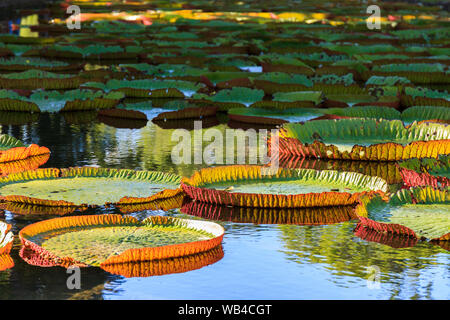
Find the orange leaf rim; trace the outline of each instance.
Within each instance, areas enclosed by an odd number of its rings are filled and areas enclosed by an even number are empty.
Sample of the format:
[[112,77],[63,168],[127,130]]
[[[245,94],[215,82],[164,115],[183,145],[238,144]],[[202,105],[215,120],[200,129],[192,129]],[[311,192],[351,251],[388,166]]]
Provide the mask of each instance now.
[[[185,192],[181,192],[170,198],[159,199],[148,203],[128,204],[119,204],[114,206],[122,213],[126,214],[144,211],[149,210],[159,210],[166,211],[181,208],[183,200],[185,197]],[[1,204],[0,207],[1,209]]]
[[[450,204],[450,193],[448,187],[444,190],[439,190],[429,187],[419,187],[407,189],[402,189],[388,198],[377,195],[363,195],[355,209],[355,212],[359,220],[359,224],[364,227],[383,234],[392,234],[419,239],[426,239],[426,237],[418,235],[415,230],[406,226],[389,222],[386,217],[382,219],[386,221],[378,221],[371,217],[373,214],[382,210],[389,212],[394,208],[404,205],[417,204]],[[450,240],[450,230],[446,230],[439,236],[431,238],[432,241],[446,241]]]
[[174,258],[141,262],[133,262],[117,264],[106,264],[101,266],[102,269],[110,273],[123,276],[127,278],[136,277],[146,277],[163,275],[179,273],[183,273],[199,269],[217,262],[223,258],[224,254],[223,248],[220,244],[219,246],[208,251],[186,256]]
[[187,256],[208,251],[219,246],[222,242],[225,231],[223,227],[216,223],[204,221],[182,219],[164,216],[152,216],[140,222],[136,218],[129,216],[122,217],[121,215],[110,214],[106,215],[93,215],[66,217],[56,218],[38,222],[27,226],[20,231],[19,237],[23,245],[33,251],[47,261],[52,261],[53,265],[68,267],[73,265],[80,266],[89,266],[70,257],[60,257],[43,248],[38,244],[31,241],[30,238],[42,233],[51,232],[64,232],[64,230],[73,230],[72,228],[81,228],[92,226],[102,227],[109,226],[168,226],[193,229],[200,231],[206,232],[214,236],[210,239],[178,244],[155,247],[146,247],[135,249],[127,249],[118,255],[112,256],[101,263],[100,267],[118,264],[159,260]]
[[10,255],[6,254],[0,254],[0,272],[5,270],[10,269],[14,267],[14,262]]
[[11,231],[12,226],[11,225],[4,222],[0,221],[0,255],[8,255],[12,249],[14,237],[13,233]]
[[[183,178],[181,184],[182,188],[189,197],[202,202],[243,207],[288,208],[319,207],[351,205],[357,203],[360,195],[368,193],[388,191],[388,185],[384,180],[378,177],[372,177],[352,172],[341,172],[330,170],[292,169],[281,168],[272,172],[269,167],[246,165],[233,165],[202,169],[198,171],[190,178]],[[320,182],[337,182],[347,186],[364,186],[371,190],[353,193],[332,191],[330,192],[295,194],[291,195],[246,193],[235,193],[203,187],[212,183],[235,182],[253,180],[264,180],[278,181],[282,180],[315,181]]]
[[323,225],[334,224],[349,221],[357,218],[354,213],[354,205],[328,207],[306,208],[262,208],[236,207],[224,206],[194,201],[190,201],[181,206],[181,212],[190,215],[199,217],[204,219],[228,222],[262,224],[282,224],[305,225]]
[[9,162],[0,163],[0,177],[3,177],[15,173],[36,169],[43,165],[48,161],[50,155],[49,153],[40,155],[30,157],[23,160],[20,160]]
[[[172,184],[175,189],[166,189],[156,193],[148,197],[129,197],[125,196],[115,203],[106,203],[103,205],[132,205],[148,203],[154,201],[173,197],[183,192],[179,185],[181,178],[176,175],[153,171],[137,171],[129,169],[115,169],[91,167],[74,167],[61,169],[53,168],[48,168],[32,170],[13,174],[0,179],[0,187],[5,185],[35,180],[50,180],[62,178],[87,177],[126,179],[133,179],[137,181],[164,183]],[[52,200],[35,198],[19,195],[0,195],[0,201],[5,202],[20,203],[38,206],[65,207],[74,207],[84,209],[88,207],[96,207],[96,205],[88,204],[82,204],[78,205],[64,200]]]
[[[396,161],[414,158],[435,158],[443,154],[450,154],[450,126],[436,123],[413,123],[406,128],[400,120],[381,120],[356,118],[352,119],[326,120],[310,121],[303,124],[289,123],[284,125],[280,131],[279,144],[279,153],[281,157],[294,156],[311,158],[377,161]],[[346,137],[345,143],[350,141],[347,137],[353,137],[353,145],[351,150],[339,150],[338,146],[332,143],[322,142],[328,137],[335,141],[337,137]],[[386,140],[386,142],[361,145],[370,139]],[[271,139],[268,139],[268,148],[271,149]],[[399,139],[405,140],[401,144],[394,141]]]
[[72,214],[76,211],[81,213],[88,209],[88,207],[83,207],[61,206],[51,206],[33,205],[25,203],[11,202],[2,202],[0,205],[0,210],[5,210],[17,215],[24,216],[63,216]]
[[375,230],[365,226],[362,224],[358,224],[354,231],[354,235],[366,241],[380,243],[389,246],[393,248],[401,248],[414,247],[418,243],[418,239],[414,237],[405,237],[401,235],[394,233],[385,233],[379,232]]
[[4,134],[0,134],[0,148],[4,149],[0,151],[0,163],[22,160],[32,157],[41,155],[50,154],[50,150],[46,147],[40,146],[33,144],[26,146],[20,141],[11,136]]

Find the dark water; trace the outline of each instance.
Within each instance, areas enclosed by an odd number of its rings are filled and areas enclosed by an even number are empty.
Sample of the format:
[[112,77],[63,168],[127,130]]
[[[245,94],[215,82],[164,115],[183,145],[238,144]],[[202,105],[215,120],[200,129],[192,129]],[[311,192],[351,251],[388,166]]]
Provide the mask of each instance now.
[[[65,269],[57,267],[45,268],[28,265],[19,256],[20,242],[16,239],[12,255],[16,267],[0,273],[0,299],[274,299],[450,299],[449,252],[439,246],[424,242],[409,248],[394,248],[388,245],[364,240],[355,235],[355,222],[349,222],[320,226],[235,223],[221,221],[227,232],[223,243],[224,257],[218,261],[202,268],[182,273],[142,278],[128,278],[110,274],[98,268],[87,268],[81,270],[81,290],[68,290],[66,284],[68,276]],[[61,167],[95,165],[104,167],[157,170],[185,175],[189,175],[199,166],[193,165],[173,165],[171,159],[171,149],[177,142],[169,142],[173,130],[163,129],[151,122],[140,129],[118,129],[95,120],[89,121],[87,115],[76,119],[67,116],[43,114],[28,124],[6,125],[6,117],[0,117],[1,132],[10,134],[28,143],[35,143],[49,147],[53,153],[45,167]],[[21,216],[6,212],[6,222],[13,224],[15,235],[24,226],[44,218]],[[183,215],[177,209],[169,212],[147,211],[134,214],[140,218],[154,214]],[[379,286],[374,282],[368,282],[369,277],[378,274],[374,271],[379,270]],[[223,131],[228,127],[223,123],[213,127]],[[108,209],[97,209],[98,214]]]

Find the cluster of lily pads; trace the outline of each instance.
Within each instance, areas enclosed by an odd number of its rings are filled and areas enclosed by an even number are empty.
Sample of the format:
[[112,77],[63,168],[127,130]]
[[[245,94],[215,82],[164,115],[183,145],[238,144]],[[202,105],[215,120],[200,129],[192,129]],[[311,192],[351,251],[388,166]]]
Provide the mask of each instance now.
[[[317,225],[357,220],[355,234],[368,240],[377,238],[373,233],[406,240],[450,241],[449,184],[450,126],[448,21],[438,8],[424,7],[382,4],[382,8],[393,15],[382,19],[382,31],[368,31],[364,15],[347,5],[335,6],[329,3],[304,2],[301,12],[294,12],[291,1],[277,1],[272,12],[256,11],[251,3],[227,3],[220,12],[203,1],[181,4],[181,10],[156,10],[160,3],[109,1],[106,10],[103,2],[65,1],[82,8],[82,29],[74,31],[66,28],[64,10],[53,6],[54,20],[33,27],[34,32],[47,32],[47,37],[27,38],[10,35],[0,35],[0,111],[11,113],[63,112],[93,112],[107,123],[119,119],[145,123],[150,118],[159,123],[184,119],[201,119],[205,122],[221,113],[228,115],[230,126],[244,124],[280,127],[279,146],[280,168],[273,171],[268,167],[248,165],[224,166],[201,169],[188,178],[160,172],[94,168],[38,168],[48,160],[50,150],[35,145],[27,146],[7,135],[0,136],[0,208],[21,214],[59,215],[64,216],[31,224],[20,231],[21,257],[30,264],[42,266],[96,266],[113,273],[131,276],[181,272],[219,261],[223,255],[221,244],[225,231],[221,225],[207,220],[308,225]],[[88,208],[113,205],[124,214],[146,210],[179,208],[184,213],[205,219],[191,220],[156,216],[140,221],[130,216],[83,214]],[[12,244],[12,236],[7,225],[0,224],[0,271]],[[267,143],[269,150],[272,146],[273,135]]]
[[[365,16],[346,5],[302,4],[300,12],[288,0],[284,6],[277,3],[271,12],[263,12],[255,5],[243,3],[238,5],[222,4],[224,11],[208,11],[207,3],[190,4],[183,10],[153,10],[164,3],[150,4],[137,2],[124,4],[119,1],[93,4],[82,1],[69,1],[82,9],[82,28],[74,31],[65,27],[66,22],[55,8],[53,23],[32,26],[33,31],[48,33],[48,37],[28,38],[5,35],[0,36],[2,47],[0,86],[0,110],[30,112],[80,111],[118,108],[130,111],[140,111],[154,118],[156,113],[147,113],[148,109],[168,109],[158,120],[210,117],[217,111],[228,113],[232,121],[277,125],[289,122],[302,122],[319,117],[353,117],[397,119],[407,123],[423,120],[450,121],[448,108],[449,58],[447,45],[449,30],[445,15],[436,7],[427,7],[427,14],[423,14],[424,7],[383,4],[382,9],[390,13],[389,19],[382,18],[381,32],[368,31]],[[134,112],[101,111],[103,117],[146,119],[145,115]],[[37,91],[16,93],[17,89]],[[199,108],[195,110],[177,112],[186,108]],[[116,7],[121,13],[109,14]]]

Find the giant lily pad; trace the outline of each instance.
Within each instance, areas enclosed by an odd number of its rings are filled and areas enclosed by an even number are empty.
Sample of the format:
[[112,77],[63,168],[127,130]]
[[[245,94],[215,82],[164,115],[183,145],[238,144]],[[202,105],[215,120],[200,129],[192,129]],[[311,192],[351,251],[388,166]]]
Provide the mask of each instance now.
[[181,257],[208,251],[220,245],[224,234],[224,228],[215,223],[196,220],[189,220],[160,216],[152,216],[141,222],[133,217],[123,217],[119,215],[94,215],[92,216],[80,216],[57,218],[39,222],[28,226],[20,231],[19,236],[24,246],[28,247],[55,265],[67,267],[71,265],[104,267],[118,264],[142,262]]
[[371,71],[367,73],[373,76],[399,76],[404,77],[408,79],[412,82],[418,84],[447,83],[449,83],[448,74],[447,76],[446,66],[438,63],[420,63],[422,64],[416,63],[418,64],[401,64],[379,65],[375,65]]
[[369,118],[398,119],[400,118],[400,112],[392,108],[386,107],[369,106],[340,108],[289,108],[285,109],[269,108],[258,108],[253,105],[249,108],[237,108],[228,110],[229,118],[238,121],[253,123],[281,124],[289,122],[304,122],[325,115],[333,115],[345,117]]
[[430,120],[436,120],[443,123],[450,123],[450,107],[428,106],[414,106],[410,107],[402,112],[401,117],[404,123],[411,123],[415,121]]
[[33,205],[56,206],[83,207],[89,205],[95,206],[109,204],[130,204],[145,203],[174,196],[181,192],[178,188],[180,178],[176,175],[150,171],[140,171],[82,167],[81,168],[57,169],[39,169],[10,175],[5,178],[0,179],[0,197],[3,201],[33,204]]
[[422,238],[434,240],[450,240],[450,215],[449,217],[450,193],[448,188],[443,190],[437,190],[430,187],[419,188],[403,189],[392,195],[388,202],[384,201],[379,197],[362,197],[356,211],[361,224],[378,232],[391,233],[422,239]]
[[50,150],[45,147],[41,147],[37,145],[33,144],[26,146],[20,141],[11,136],[4,134],[0,134],[0,163],[22,160],[32,157],[42,155],[49,154]]
[[23,160],[20,160],[0,163],[0,177],[4,177],[10,174],[15,173],[21,172],[29,170],[33,170],[38,168],[46,163],[50,157],[49,153],[45,154],[30,157]]
[[198,171],[190,178],[183,178],[181,185],[184,191],[193,199],[204,202],[245,207],[268,207],[291,208],[350,205],[355,203],[360,194],[378,191],[386,192],[388,188],[385,181],[377,177],[371,177],[356,173],[341,172],[329,170],[291,169],[278,169],[271,173],[270,168],[258,166],[235,165],[222,167],[209,168]]
[[[218,261],[222,259],[224,255],[222,245],[208,251],[196,254],[174,258],[136,262],[132,262],[108,264],[102,265],[102,269],[110,273],[129,278],[134,277],[146,277],[164,275],[178,273],[182,273],[202,268]],[[40,255],[39,253],[26,246],[23,246],[19,253],[20,256],[24,261],[33,266],[48,267],[56,266],[58,264],[53,261]]]
[[40,112],[39,107],[34,103],[30,101],[27,97],[23,96],[18,93],[14,91],[10,90],[0,89],[0,110],[7,112],[11,111],[26,112]]
[[76,90],[66,91],[62,93],[57,91],[37,91],[30,96],[30,100],[37,105],[42,112],[76,111],[94,110],[101,109],[109,109],[115,107],[120,100],[124,98],[124,94],[120,92],[116,92],[104,93],[100,91],[83,90],[77,89]]
[[0,59],[0,70],[15,71],[24,71],[30,69],[42,70],[47,71],[58,71],[79,70],[83,68],[84,64],[70,64],[65,62],[57,61],[53,61],[37,58],[14,57],[7,59]]
[[202,94],[195,94],[193,97],[193,102],[198,103],[203,100],[209,102],[213,106],[217,106],[221,110],[227,110],[232,108],[241,107],[245,107],[253,103],[261,100],[264,96],[264,91],[260,90],[243,87],[235,87],[231,89],[226,89],[218,91],[215,95],[209,96]]
[[146,98],[184,98],[185,96],[190,96],[196,92],[202,85],[187,81],[171,80],[155,80],[151,79],[131,80],[116,80],[114,79],[109,81],[105,84],[101,83],[86,83],[84,87],[93,87],[101,89],[105,91],[109,91],[111,90],[123,92],[127,97]]
[[87,81],[77,75],[67,74],[60,74],[39,70],[31,69],[26,71],[17,73],[4,74],[0,76],[0,88],[9,89],[56,89],[60,90],[67,89],[74,89],[79,87],[83,83]]
[[444,188],[450,186],[450,155],[442,155],[437,159],[430,158],[418,159],[412,159],[399,163],[400,173],[406,186],[408,187],[429,186],[436,188]]
[[54,90],[55,91],[37,90],[28,97],[22,96],[13,91],[5,90],[0,90],[0,98],[3,103],[0,108],[7,111],[50,112],[83,111],[88,110],[107,109],[115,107],[125,95],[120,92],[114,92],[106,93],[96,90],[76,89],[62,92]]
[[435,157],[441,154],[450,154],[450,130],[449,126],[433,123],[414,123],[406,128],[400,120],[357,119],[326,120],[312,121],[301,124],[288,123],[283,126],[279,142],[280,155],[286,156],[291,155],[306,157],[336,159],[396,161],[412,158]]
[[103,60],[132,59],[137,58],[138,52],[140,50],[133,46],[122,47],[117,45],[108,45],[110,46],[96,44],[82,47],[83,46],[69,45],[61,45],[57,44],[49,47],[45,47],[38,50],[30,50],[24,53],[23,56],[28,57],[37,56],[53,58],[87,59]]

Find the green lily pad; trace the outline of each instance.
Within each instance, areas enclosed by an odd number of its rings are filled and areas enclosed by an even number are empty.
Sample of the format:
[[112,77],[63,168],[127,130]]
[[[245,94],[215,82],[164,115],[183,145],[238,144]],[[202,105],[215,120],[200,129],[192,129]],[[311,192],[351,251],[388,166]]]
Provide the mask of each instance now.
[[[120,92],[115,92],[105,93],[101,91],[83,90],[77,89],[75,90],[61,92],[59,91],[47,91],[41,90],[34,93],[29,97],[28,101],[35,103],[39,108],[41,112],[57,112],[69,109],[68,104],[69,102],[76,102],[70,106],[70,111],[78,110],[111,108],[121,99],[123,99],[125,95]],[[91,101],[93,105],[86,107],[81,106],[82,102],[88,102]],[[111,100],[115,104],[106,103],[102,104],[101,100],[106,101]],[[98,103],[94,103],[94,101],[99,101]]]
[[28,226],[20,231],[19,237],[26,248],[35,252],[45,266],[55,266],[59,265],[67,267],[71,265],[104,267],[113,264],[150,261],[184,256],[207,251],[220,245],[225,230],[219,225],[211,222],[181,219],[161,216],[152,216],[141,222],[133,217],[123,217],[119,215],[94,215],[92,216],[80,216],[57,218],[39,222]]
[[32,241],[38,243],[45,249],[58,256],[64,257],[69,256],[78,261],[93,266],[98,266],[112,256],[117,255],[129,249],[138,249],[144,247],[158,247],[170,245],[182,244],[188,242],[207,240],[213,238],[212,234],[194,229],[180,228],[175,226],[171,227],[156,227],[151,225],[137,226],[128,226],[90,227],[75,231],[58,234],[54,236],[46,234],[46,239],[42,239],[43,234],[39,235],[41,242],[35,237],[29,239]]
[[119,170],[96,168],[72,168],[61,170],[61,176],[57,175],[60,171],[55,169],[39,169],[29,174],[16,174],[0,180],[0,195],[8,201],[15,202],[22,202],[21,198],[28,203],[34,203],[33,198],[44,205],[57,205],[60,200],[65,205],[81,206],[85,204],[92,205],[103,205],[107,203],[120,203],[126,198],[144,199],[145,202],[166,189],[177,189],[181,177],[174,175],[148,171]]
[[450,130],[447,126],[436,124],[413,124],[407,129],[400,120],[390,120],[356,119],[343,119],[339,120],[327,120],[308,122],[302,125],[296,124],[287,124],[282,127],[287,130],[289,134],[305,143],[312,143],[318,139],[326,143],[342,145],[345,150],[345,145],[352,146],[356,144],[367,146],[381,143],[392,142],[405,145],[414,141],[427,141],[445,139],[450,139]]
[[402,120],[406,123],[411,123],[415,121],[430,120],[441,120],[444,122],[450,122],[450,107],[428,106],[413,106],[403,111],[401,116]]
[[388,203],[375,198],[363,204],[356,210],[359,214],[363,213],[360,218],[363,225],[381,232],[390,232],[404,235],[436,240],[450,240],[450,193],[448,188],[441,191],[428,187],[424,188],[419,188],[403,189],[392,195]]
[[366,87],[367,85],[388,86],[392,86],[402,84],[406,84],[411,83],[411,81],[405,77],[393,76],[381,77],[383,76],[371,76],[366,82]]
[[323,101],[324,97],[323,93],[321,92],[309,91],[300,91],[296,92],[281,92],[273,94],[274,101],[287,102],[306,101],[310,101],[314,103],[316,105]]
[[216,102],[238,103],[248,105],[261,100],[264,96],[264,91],[260,90],[247,88],[243,87],[235,87],[231,89],[226,89],[218,91],[215,95],[211,96],[201,95],[194,95],[193,98],[200,98]]

